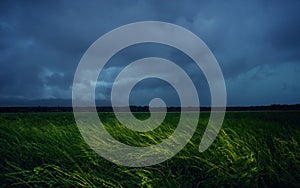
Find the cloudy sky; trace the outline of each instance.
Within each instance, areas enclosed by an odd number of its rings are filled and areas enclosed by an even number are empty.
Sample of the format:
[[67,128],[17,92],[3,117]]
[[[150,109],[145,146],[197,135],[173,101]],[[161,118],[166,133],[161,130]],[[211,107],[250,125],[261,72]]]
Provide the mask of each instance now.
[[[139,0],[125,1],[28,1],[7,1],[0,2],[0,106],[27,104],[23,101],[35,100],[34,105],[44,105],[43,101],[47,101],[56,105],[63,105],[65,101],[70,101],[72,94],[72,84],[76,68],[82,56],[91,44],[101,36],[111,30],[128,23],[151,20],[168,22],[182,26],[191,31],[203,40],[214,54],[223,72],[227,89],[228,105],[250,105],[291,104],[300,103],[300,10],[300,1],[209,1],[205,2],[195,1],[143,1]],[[205,105],[210,105],[209,92],[205,78],[189,57],[179,51],[168,46],[153,44],[142,44],[129,47],[121,51],[112,58],[99,77],[96,94],[99,104],[109,104],[111,85],[124,66],[137,59],[153,56],[166,58],[181,66],[191,77],[198,91],[201,103]],[[143,105],[148,103],[153,97],[163,97],[168,105],[177,105],[178,97],[171,86],[159,79],[145,79],[135,86],[130,99],[131,104]]]

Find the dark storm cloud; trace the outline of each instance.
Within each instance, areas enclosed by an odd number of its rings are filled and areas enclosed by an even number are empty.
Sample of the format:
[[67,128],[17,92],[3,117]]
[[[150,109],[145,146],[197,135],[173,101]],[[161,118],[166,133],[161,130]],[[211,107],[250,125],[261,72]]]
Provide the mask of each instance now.
[[[180,25],[190,30],[199,36],[205,42],[215,55],[222,69],[226,80],[229,104],[234,105],[268,104],[273,103],[299,103],[300,89],[296,80],[300,80],[300,10],[300,1],[209,1],[205,2],[195,1],[137,1],[1,1],[0,16],[0,99],[40,99],[49,98],[56,99],[60,98],[71,99],[71,87],[74,74],[81,57],[88,47],[99,37],[105,33],[119,26],[132,22],[150,20],[166,21]],[[99,87],[103,89],[99,96],[103,100],[108,100],[110,87],[115,76],[128,61],[153,54],[180,62],[195,81],[199,92],[208,100],[207,87],[203,75],[194,69],[194,65],[177,52],[169,49],[157,50],[151,47],[146,47],[126,52],[118,56],[113,64],[105,69],[102,78],[98,83]],[[147,94],[147,89],[144,85],[137,93]],[[169,91],[165,91],[165,86],[161,86],[162,95],[167,95]]]

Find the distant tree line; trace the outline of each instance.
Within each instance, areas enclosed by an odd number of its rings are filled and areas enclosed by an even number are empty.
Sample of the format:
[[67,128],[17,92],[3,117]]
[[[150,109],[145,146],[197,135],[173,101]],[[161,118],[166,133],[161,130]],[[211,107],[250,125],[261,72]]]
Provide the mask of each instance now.
[[[61,107],[59,106],[55,107],[39,106],[37,107],[0,107],[0,113],[18,113],[39,112],[73,112],[73,108],[71,107]],[[289,105],[285,105],[273,104],[274,105],[262,106],[242,106],[226,107],[227,112],[228,111],[295,111],[300,110],[300,104]],[[190,111],[196,111],[200,109],[196,107],[167,107],[167,112],[171,112]],[[130,110],[133,112],[149,112],[149,107],[147,106],[130,106]],[[96,107],[97,111],[100,112],[113,112],[113,108],[109,106],[104,106],[106,107]],[[80,106],[79,111],[91,111],[91,107],[81,107]],[[202,111],[209,111],[212,109],[209,107],[200,107],[201,112]],[[122,111],[126,108],[120,107],[117,108],[118,111]],[[162,110],[159,108],[154,108],[154,110],[158,111]],[[218,108],[215,109],[218,110]]]

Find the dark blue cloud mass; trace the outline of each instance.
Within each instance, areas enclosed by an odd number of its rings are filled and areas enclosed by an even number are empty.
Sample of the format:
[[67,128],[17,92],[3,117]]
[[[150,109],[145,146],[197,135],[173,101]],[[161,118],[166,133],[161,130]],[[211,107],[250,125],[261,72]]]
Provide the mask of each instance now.
[[[77,66],[83,54],[94,41],[107,32],[122,25],[134,22],[150,20],[170,22],[184,27],[194,33],[206,43],[217,59],[224,74],[227,89],[229,105],[250,105],[287,104],[300,103],[300,10],[300,1],[259,1],[208,1],[204,2],[195,0],[179,1],[140,0],[126,1],[118,1],[114,0],[106,1],[11,1],[0,1],[0,106],[9,106],[22,105],[24,100],[36,100],[40,102],[44,99],[58,100],[57,105],[63,105],[61,99],[71,100],[73,78]],[[194,82],[200,97],[201,104],[210,105],[210,99],[209,90],[205,78],[190,59],[176,49],[155,44],[146,44],[129,47],[115,56],[99,78],[96,95],[100,105],[109,104],[111,87],[114,79],[124,66],[137,59],[150,56],[164,57],[173,61],[182,67],[190,75]],[[132,104],[143,105],[147,104],[151,97],[164,97],[169,105],[178,105],[178,97],[169,85],[157,80],[147,80],[135,87],[130,100]]]

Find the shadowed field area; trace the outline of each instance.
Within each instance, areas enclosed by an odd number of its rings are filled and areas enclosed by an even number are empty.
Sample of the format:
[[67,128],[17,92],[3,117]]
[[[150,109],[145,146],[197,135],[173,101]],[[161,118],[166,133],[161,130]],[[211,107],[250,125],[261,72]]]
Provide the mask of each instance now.
[[[106,160],[91,150],[82,138],[77,127],[72,113],[22,113],[0,114],[0,184],[4,187],[18,186],[25,187],[37,186],[90,187],[204,187],[224,186],[229,187],[264,187],[285,186],[300,187],[300,112],[227,112],[223,126],[217,138],[211,147],[203,153],[198,153],[198,147],[209,117],[209,112],[203,112],[196,133],[184,149],[172,158],[160,164],[148,167],[138,168],[130,168],[116,165]],[[118,122],[112,113],[101,113],[100,117],[110,134],[123,143],[136,146],[143,146],[155,144],[161,142],[171,134],[176,127],[180,113],[168,113],[164,123],[152,132],[142,133],[131,131]],[[134,115],[140,119],[148,118],[148,113],[137,113]]]

